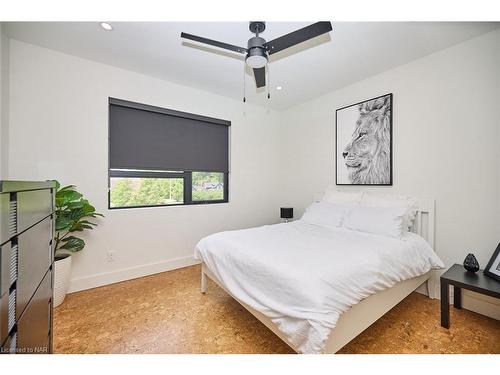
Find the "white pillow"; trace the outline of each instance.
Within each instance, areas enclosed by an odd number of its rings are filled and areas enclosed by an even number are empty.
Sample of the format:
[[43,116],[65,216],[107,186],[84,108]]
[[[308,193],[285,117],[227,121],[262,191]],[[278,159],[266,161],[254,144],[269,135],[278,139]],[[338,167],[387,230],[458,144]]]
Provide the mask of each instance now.
[[364,193],[361,199],[360,205],[364,206],[375,207],[392,207],[405,208],[406,210],[404,219],[405,221],[405,230],[409,230],[412,226],[416,216],[418,208],[418,201],[412,198],[403,196],[379,195],[367,193]]
[[324,202],[315,202],[308,207],[302,217],[302,220],[307,223],[329,227],[340,227],[349,208],[348,206],[332,204]]
[[331,203],[336,204],[359,204],[361,200],[363,192],[341,192],[331,189],[327,189],[322,199],[323,202]]
[[343,226],[348,229],[370,233],[388,236],[400,239],[405,231],[405,219],[406,207],[380,207],[354,206],[347,213],[343,223]]

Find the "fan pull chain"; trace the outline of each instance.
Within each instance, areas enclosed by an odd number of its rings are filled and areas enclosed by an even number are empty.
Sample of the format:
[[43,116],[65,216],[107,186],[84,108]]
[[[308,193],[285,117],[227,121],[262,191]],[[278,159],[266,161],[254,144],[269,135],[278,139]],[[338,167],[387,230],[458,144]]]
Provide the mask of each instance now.
[[269,101],[270,98],[270,68],[268,63],[267,68],[267,92],[268,90],[267,97]]
[[247,102],[246,101],[246,84],[245,73],[246,67],[244,63],[243,65],[243,103]]

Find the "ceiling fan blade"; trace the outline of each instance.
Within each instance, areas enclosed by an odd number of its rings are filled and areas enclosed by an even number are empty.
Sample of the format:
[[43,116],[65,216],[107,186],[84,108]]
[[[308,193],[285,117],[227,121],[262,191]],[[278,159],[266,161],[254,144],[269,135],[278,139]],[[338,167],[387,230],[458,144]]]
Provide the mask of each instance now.
[[264,44],[264,46],[270,55],[283,50],[310,39],[328,32],[332,30],[332,24],[328,21],[321,21],[305,27],[270,41]]
[[229,50],[243,54],[247,52],[247,49],[242,47],[237,46],[222,42],[217,41],[202,37],[189,34],[182,32],[181,34],[181,38],[187,39],[206,44],[218,47],[224,49]]
[[263,68],[254,68],[253,70],[257,88],[263,87],[266,85],[265,74],[265,67],[261,67]]

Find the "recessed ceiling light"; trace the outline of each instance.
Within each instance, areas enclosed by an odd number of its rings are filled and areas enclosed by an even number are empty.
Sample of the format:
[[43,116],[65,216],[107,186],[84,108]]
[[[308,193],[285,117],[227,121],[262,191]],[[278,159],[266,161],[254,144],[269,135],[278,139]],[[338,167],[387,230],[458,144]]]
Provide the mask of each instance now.
[[282,86],[276,86],[276,90],[280,91],[284,88]]
[[113,26],[110,23],[106,22],[101,22],[100,25],[103,29],[107,31],[111,31],[113,30]]

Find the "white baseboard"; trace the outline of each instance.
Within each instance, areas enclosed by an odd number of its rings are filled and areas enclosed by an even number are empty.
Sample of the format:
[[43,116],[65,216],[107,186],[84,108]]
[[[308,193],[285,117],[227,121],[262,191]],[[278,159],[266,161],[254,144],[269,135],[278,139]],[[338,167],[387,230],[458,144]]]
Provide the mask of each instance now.
[[415,291],[421,294],[428,296],[427,286],[425,282],[424,284],[420,285]]
[[[500,300],[495,298],[476,293],[468,290],[463,290],[462,295],[462,308],[484,315],[497,320],[500,320]],[[453,301],[453,297],[451,297],[450,301]]]
[[75,292],[115,283],[132,279],[172,270],[197,264],[200,262],[189,256],[187,257],[177,258],[165,261],[127,268],[109,272],[96,274],[80,278],[76,278],[71,280],[69,289],[69,293]]

